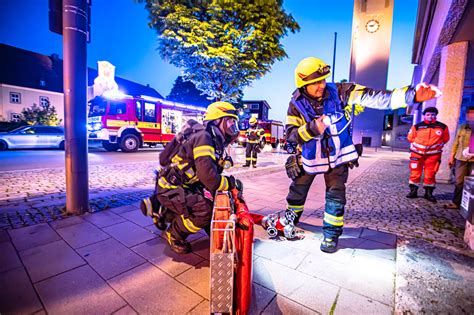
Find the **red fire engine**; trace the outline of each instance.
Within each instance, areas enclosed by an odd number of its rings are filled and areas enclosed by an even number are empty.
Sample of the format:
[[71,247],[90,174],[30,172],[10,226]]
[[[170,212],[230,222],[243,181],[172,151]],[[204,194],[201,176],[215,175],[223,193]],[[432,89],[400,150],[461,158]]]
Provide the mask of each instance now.
[[[264,129],[265,133],[261,138],[261,147],[263,148],[265,144],[271,144],[272,148],[276,148],[280,145],[283,145],[285,141],[284,138],[284,126],[281,121],[271,120],[258,120],[258,126],[263,129]],[[239,144],[245,146],[247,140],[246,135],[246,131],[249,127],[248,120],[240,125],[244,128],[240,131],[240,135],[238,140]]]
[[144,96],[134,97],[126,95],[114,95],[110,97],[99,96],[89,101],[88,124],[88,131],[89,141],[101,141],[104,148],[109,151],[116,151],[120,149],[124,152],[135,152],[145,144],[151,147],[156,146],[156,144],[165,144],[171,141],[176,133],[178,133],[185,121],[191,118],[201,122],[205,109],[200,107],[171,102],[165,100]]

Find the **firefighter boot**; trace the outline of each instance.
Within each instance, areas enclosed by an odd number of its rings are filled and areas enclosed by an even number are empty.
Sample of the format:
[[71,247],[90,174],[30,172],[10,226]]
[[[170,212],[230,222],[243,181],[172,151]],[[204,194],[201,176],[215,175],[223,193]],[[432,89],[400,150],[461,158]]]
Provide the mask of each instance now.
[[433,194],[434,187],[424,187],[425,191],[424,198],[431,202],[436,203],[437,201]]
[[321,243],[320,250],[326,253],[333,253],[337,251],[338,237],[330,237],[330,238],[325,236],[322,242]]
[[416,198],[418,197],[417,192],[418,190],[418,186],[414,185],[415,184],[411,184],[409,185],[410,191],[406,196],[408,198]]
[[169,228],[165,231],[165,233],[166,237],[172,251],[173,250],[175,253],[180,254],[186,254],[191,252],[192,251],[191,244],[187,241],[173,235]]
[[250,167],[250,163],[247,163],[242,166],[244,167]]
[[157,200],[155,195],[152,195],[151,197],[143,199],[140,204],[140,208],[143,215],[152,217],[155,225],[159,230],[166,230],[167,226],[164,214],[164,209]]

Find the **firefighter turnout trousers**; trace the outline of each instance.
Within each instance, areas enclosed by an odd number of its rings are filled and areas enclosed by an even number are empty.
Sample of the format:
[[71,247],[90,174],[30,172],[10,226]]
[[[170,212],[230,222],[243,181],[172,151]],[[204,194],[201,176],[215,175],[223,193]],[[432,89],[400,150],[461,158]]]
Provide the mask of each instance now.
[[245,165],[249,166],[251,163],[254,167],[256,165],[257,161],[257,155],[259,148],[259,144],[258,142],[256,143],[247,143],[246,146],[246,163]]
[[[343,226],[344,209],[346,202],[346,189],[345,185],[348,178],[348,164],[343,164],[324,173],[325,184],[326,188],[325,202],[325,209],[323,223],[323,230],[324,236],[328,238],[337,237],[341,235]],[[312,183],[316,175],[304,174],[291,183],[287,197],[288,209],[294,211],[297,215],[297,219],[295,223],[297,223],[303,212],[306,199]]]
[[424,171],[423,187],[435,187],[436,183],[435,176],[439,168],[441,160],[441,153],[429,155],[421,155],[415,152],[411,152],[410,159],[410,171],[409,184],[419,185],[423,171]]
[[179,188],[166,190],[164,189],[160,189],[156,197],[163,206],[174,214],[170,223],[169,230],[173,236],[177,237],[184,240],[190,234],[196,233],[210,224],[212,218],[213,202],[207,198],[198,190],[194,190],[178,187]]

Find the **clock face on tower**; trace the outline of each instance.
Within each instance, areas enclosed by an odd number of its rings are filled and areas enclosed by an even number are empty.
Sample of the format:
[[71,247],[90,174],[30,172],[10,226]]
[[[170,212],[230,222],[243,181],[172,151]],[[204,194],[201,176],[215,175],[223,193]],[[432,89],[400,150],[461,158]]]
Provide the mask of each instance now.
[[371,19],[366,23],[365,27],[368,33],[374,33],[379,30],[380,26],[380,22],[379,21],[375,19]]

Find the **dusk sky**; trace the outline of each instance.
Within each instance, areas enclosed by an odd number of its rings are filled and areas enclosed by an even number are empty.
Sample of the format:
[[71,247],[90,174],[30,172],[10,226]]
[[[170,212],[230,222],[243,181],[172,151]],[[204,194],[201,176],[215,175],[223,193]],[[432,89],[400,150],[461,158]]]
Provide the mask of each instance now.
[[[312,56],[318,57],[332,64],[334,32],[338,33],[335,80],[348,79],[353,7],[353,1],[347,0],[322,1],[318,0],[285,0],[284,5],[285,10],[292,15],[301,27],[301,31],[283,38],[282,42],[289,57],[275,63],[270,73],[244,90],[244,99],[265,99],[271,105],[270,118],[284,120],[289,99],[294,87],[293,71],[298,62],[305,57]],[[148,13],[144,8],[144,4],[138,4],[131,0],[92,0],[92,31],[91,42],[88,46],[88,67],[97,68],[97,60],[107,60],[116,66],[116,75],[143,84],[149,84],[165,97],[169,94],[176,77],[180,74],[180,70],[161,59],[157,51],[156,32],[148,27]],[[56,52],[62,59],[62,37],[48,30],[48,0],[0,0],[0,42],[6,44],[48,55]],[[394,19],[388,80],[388,88],[410,85],[413,67],[411,59],[417,4],[416,0],[395,0]]]

